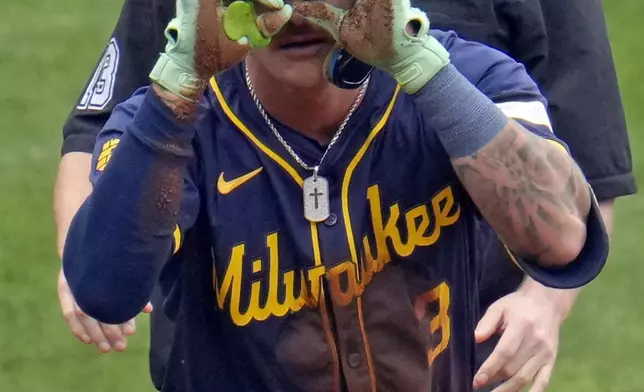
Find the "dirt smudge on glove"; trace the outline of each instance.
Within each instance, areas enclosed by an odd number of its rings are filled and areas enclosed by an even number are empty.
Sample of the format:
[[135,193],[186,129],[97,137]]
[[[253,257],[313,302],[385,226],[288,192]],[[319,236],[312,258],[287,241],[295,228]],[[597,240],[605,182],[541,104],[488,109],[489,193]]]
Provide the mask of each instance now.
[[295,11],[305,17],[314,18],[322,20],[333,20],[334,15],[326,6],[324,2],[320,1],[311,2],[299,1],[293,1]]
[[[358,1],[349,11],[340,23],[339,29],[340,45],[352,53],[360,53],[365,60],[372,60],[379,57],[390,56],[394,54],[392,38],[393,12],[391,5],[391,0]],[[333,21],[335,16],[323,1],[294,1],[295,11],[305,17],[322,20]]]
[[207,80],[214,73],[214,69],[222,63],[220,56],[221,52],[218,47],[216,37],[221,29],[215,1],[211,0],[201,0],[199,3],[199,9],[197,18],[195,52],[195,70],[200,78]]
[[357,41],[369,48],[373,55],[379,57],[387,57],[393,55],[392,29],[393,23],[393,11],[391,7],[391,0],[373,0],[358,2],[351,10],[346,19],[348,22],[342,28],[349,30],[341,32],[345,40],[354,43]]
[[233,41],[227,38],[223,30],[220,12],[223,12],[221,6],[221,0],[200,0],[200,4],[197,18],[195,52],[195,70],[200,78],[204,80],[210,79],[215,73],[229,68],[239,61],[244,55],[247,49]]

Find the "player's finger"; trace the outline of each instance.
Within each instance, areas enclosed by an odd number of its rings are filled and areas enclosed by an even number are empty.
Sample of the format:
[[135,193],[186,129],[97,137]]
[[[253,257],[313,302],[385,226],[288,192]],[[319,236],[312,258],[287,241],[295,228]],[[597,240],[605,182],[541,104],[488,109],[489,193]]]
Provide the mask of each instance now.
[[529,363],[533,366],[536,366],[535,373],[541,367],[548,363],[548,362],[544,354],[535,350],[534,345],[530,345],[529,339],[524,336],[524,338],[520,347],[510,360],[505,363],[502,367],[490,380],[492,383],[496,382],[508,380],[518,373]]
[[309,21],[325,29],[326,30],[337,39],[342,22],[348,11],[332,6],[324,1],[308,1],[294,0],[293,2],[295,12]]
[[136,330],[136,324],[135,319],[133,319],[129,321],[120,325],[121,330],[124,336],[131,336],[135,334]]
[[100,323],[103,333],[107,339],[111,347],[115,350],[119,352],[125,350],[127,345],[126,338],[123,333],[119,325],[112,325]]
[[63,314],[64,319],[65,319],[68,326],[74,335],[85,344],[89,344],[92,343],[92,339],[80,321],[75,310],[74,300],[70,297],[71,298],[61,298],[61,307]]
[[76,304],[61,270],[58,282],[58,290],[59,302],[62,314],[68,326],[74,335],[83,342],[87,344],[92,342],[78,318],[76,310]]
[[479,388],[486,385],[496,376],[500,369],[510,361],[515,355],[519,349],[523,340],[523,334],[520,329],[508,328],[503,333],[497,345],[487,360],[483,364],[477,373],[474,379],[474,387]]
[[84,329],[90,338],[92,342],[96,345],[101,352],[106,353],[111,350],[111,346],[107,338],[104,334],[102,329],[98,321],[85,314],[79,309],[77,307],[78,318],[82,325]]
[[148,314],[152,312],[153,310],[153,305],[149,302],[148,302],[142,312],[144,313],[148,313]]
[[550,381],[554,364],[548,364],[539,370],[534,378],[534,381],[531,388],[530,388],[529,392],[542,392],[546,391]]
[[278,33],[281,29],[291,18],[293,10],[290,5],[286,5],[278,11],[264,13],[258,16],[256,20],[256,25],[262,35],[266,38],[271,37]]
[[537,356],[534,356],[527,361],[524,366],[519,369],[514,375],[491,392],[518,392],[530,384],[541,367],[543,366],[542,359]]
[[477,343],[481,343],[489,339],[493,334],[499,330],[502,325],[503,321],[503,317],[504,307],[499,305],[498,307],[496,303],[491,306],[488,309],[477,325],[475,332],[475,338]]

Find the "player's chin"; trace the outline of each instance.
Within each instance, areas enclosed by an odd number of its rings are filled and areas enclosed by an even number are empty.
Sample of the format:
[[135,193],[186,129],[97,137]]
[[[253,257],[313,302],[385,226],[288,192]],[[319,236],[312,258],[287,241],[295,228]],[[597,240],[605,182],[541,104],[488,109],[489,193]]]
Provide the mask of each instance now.
[[310,47],[293,50],[283,49],[279,49],[278,51],[282,66],[281,71],[288,84],[294,87],[301,88],[314,87],[325,81],[325,72],[324,68],[325,58],[333,48],[333,44],[326,42],[321,42]]

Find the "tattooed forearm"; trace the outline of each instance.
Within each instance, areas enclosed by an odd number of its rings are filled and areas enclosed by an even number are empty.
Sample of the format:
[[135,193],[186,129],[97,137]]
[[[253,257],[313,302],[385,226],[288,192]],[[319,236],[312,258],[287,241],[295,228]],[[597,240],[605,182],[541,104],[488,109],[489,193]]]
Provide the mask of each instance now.
[[173,112],[178,119],[183,120],[189,120],[194,117],[197,109],[197,103],[186,100],[161,86],[153,82],[152,87],[157,94],[161,99]]
[[545,266],[563,266],[575,258],[585,242],[586,229],[585,224],[590,207],[590,195],[588,186],[580,170],[564,150],[552,142],[532,134],[515,121],[510,121],[502,131],[487,145],[473,155],[453,160],[453,165],[460,179],[483,215],[507,246],[521,257],[532,259]]

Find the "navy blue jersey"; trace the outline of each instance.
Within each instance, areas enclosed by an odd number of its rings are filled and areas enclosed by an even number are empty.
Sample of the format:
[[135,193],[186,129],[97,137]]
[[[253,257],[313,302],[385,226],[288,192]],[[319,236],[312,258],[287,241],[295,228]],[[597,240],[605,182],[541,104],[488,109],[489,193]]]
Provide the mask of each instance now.
[[[490,231],[456,177],[449,158],[435,134],[421,125],[420,113],[412,97],[405,95],[388,75],[375,71],[362,103],[319,171],[330,182],[331,216],[320,225],[304,219],[301,186],[306,175],[276,139],[257,110],[246,87],[240,66],[212,79],[195,125],[172,123],[165,117],[154,117],[162,105],[154,93],[143,88],[124,104],[117,106],[98,139],[94,156],[94,191],[73,222],[63,265],[80,307],[101,321],[121,322],[135,315],[148,299],[159,273],[168,311],[177,324],[163,391],[340,391],[344,383],[350,391],[470,391],[475,365],[473,332],[478,316],[478,267],[481,244],[489,242]],[[457,39],[454,34],[432,32],[447,49],[456,68],[505,112],[536,134],[560,144],[551,132],[544,101],[523,67],[494,49]],[[326,147],[273,120],[282,135],[306,162],[318,162]],[[527,271],[544,284],[560,285],[560,274],[533,267]],[[167,141],[175,131],[191,137],[188,150]],[[183,190],[163,186],[167,178],[183,175]],[[180,198],[177,211],[163,216],[156,213]],[[174,151],[163,159],[155,160],[151,151]],[[97,310],[108,302],[109,313]],[[149,136],[138,138],[144,128]],[[148,189],[162,189],[152,195]]]

